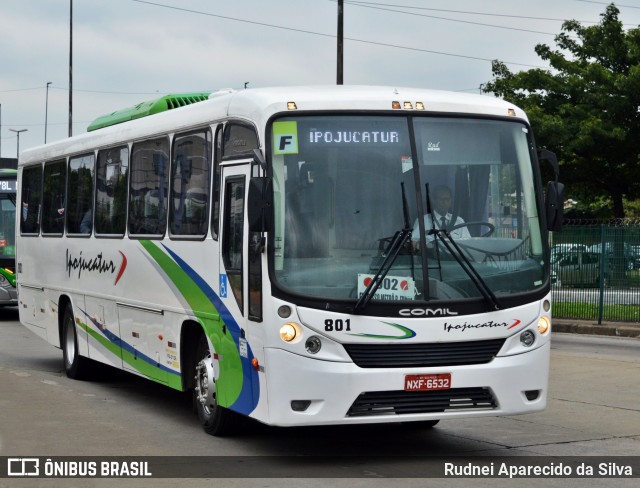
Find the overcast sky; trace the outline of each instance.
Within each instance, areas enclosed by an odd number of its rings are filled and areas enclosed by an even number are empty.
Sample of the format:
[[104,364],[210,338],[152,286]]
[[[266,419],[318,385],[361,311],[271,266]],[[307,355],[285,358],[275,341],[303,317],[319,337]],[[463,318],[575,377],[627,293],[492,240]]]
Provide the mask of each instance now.
[[[73,5],[73,135],[85,132],[88,124],[98,116],[167,94],[215,90],[221,88],[248,89],[269,86],[336,83],[337,2],[333,0],[74,0]],[[501,59],[514,71],[546,66],[534,53],[535,44],[544,43],[552,45],[564,19],[575,19],[588,26],[597,23],[608,2],[576,0],[377,0],[364,2],[344,0],[344,83],[419,87],[478,93],[482,84],[491,80],[490,60]],[[20,151],[44,143],[45,139],[49,142],[68,136],[70,0],[0,0],[0,136],[2,157],[16,157],[17,135],[9,129],[28,129],[20,134]],[[640,0],[624,0],[618,6],[626,29],[640,25]]]

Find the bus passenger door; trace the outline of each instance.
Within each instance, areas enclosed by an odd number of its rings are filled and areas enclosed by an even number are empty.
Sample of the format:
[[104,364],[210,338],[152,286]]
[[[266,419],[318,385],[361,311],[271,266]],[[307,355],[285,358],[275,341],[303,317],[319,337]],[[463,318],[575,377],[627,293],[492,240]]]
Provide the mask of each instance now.
[[[221,201],[219,297],[225,308],[219,312],[224,323],[219,344],[213,344],[216,353],[224,358],[219,367],[231,367],[231,361],[237,374],[239,366],[243,372],[242,379],[232,372],[233,382],[227,387],[218,390],[220,404],[227,407],[233,404],[241,390],[245,390],[245,384],[244,363],[249,361],[246,335],[247,315],[247,276],[246,267],[247,253],[246,198],[249,175],[249,164],[225,166],[222,169]],[[224,375],[221,370],[221,380]]]
[[220,297],[237,323],[241,327],[245,314],[245,304],[246,300],[244,282],[245,268],[244,264],[245,254],[245,219],[246,193],[248,177],[246,173],[247,167],[224,167],[223,174],[221,220],[220,261]]

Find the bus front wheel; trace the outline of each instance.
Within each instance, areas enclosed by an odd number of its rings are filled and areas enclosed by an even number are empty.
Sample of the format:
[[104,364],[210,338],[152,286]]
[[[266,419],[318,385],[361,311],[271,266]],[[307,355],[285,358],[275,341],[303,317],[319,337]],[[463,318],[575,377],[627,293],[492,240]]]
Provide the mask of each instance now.
[[201,335],[198,343],[195,361],[195,382],[193,392],[193,398],[194,406],[204,430],[210,435],[223,436],[232,434],[235,429],[235,423],[234,412],[222,407],[217,404],[216,378],[213,366],[211,353],[208,342],[205,336]]
[[74,379],[84,379],[88,377],[90,373],[90,359],[80,356],[78,348],[78,337],[75,324],[75,320],[73,310],[71,303],[67,303],[64,313],[62,335],[62,342],[63,356],[65,371],[68,377]]

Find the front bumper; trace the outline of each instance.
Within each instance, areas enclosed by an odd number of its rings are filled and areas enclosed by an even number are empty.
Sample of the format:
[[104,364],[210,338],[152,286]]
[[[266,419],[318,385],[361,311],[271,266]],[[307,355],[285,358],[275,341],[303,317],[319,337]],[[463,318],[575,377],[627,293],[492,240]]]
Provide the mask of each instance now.
[[[402,422],[452,418],[525,414],[542,410],[546,407],[549,369],[550,345],[548,341],[540,347],[522,354],[495,358],[487,364],[432,368],[361,368],[352,363],[321,361],[293,354],[280,349],[266,349],[266,365],[269,371],[267,382],[268,419],[258,419],[274,425],[290,426]],[[457,407],[445,406],[436,412],[430,393],[442,396],[442,392],[404,392],[405,374],[451,373],[451,395]],[[293,411],[292,401],[310,401],[309,406],[303,411]],[[414,394],[418,407],[406,410],[400,407],[400,403],[413,400]],[[379,407],[379,396],[386,397],[386,407]]]

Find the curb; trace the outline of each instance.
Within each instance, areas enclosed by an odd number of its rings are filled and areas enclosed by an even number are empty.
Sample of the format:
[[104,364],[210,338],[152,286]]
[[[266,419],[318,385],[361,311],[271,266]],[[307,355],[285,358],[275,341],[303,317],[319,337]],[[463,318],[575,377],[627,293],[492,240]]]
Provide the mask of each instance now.
[[560,319],[552,319],[552,332],[597,335],[606,336],[610,336],[640,339],[640,324],[628,323],[608,323],[600,325],[588,321],[584,321]]

